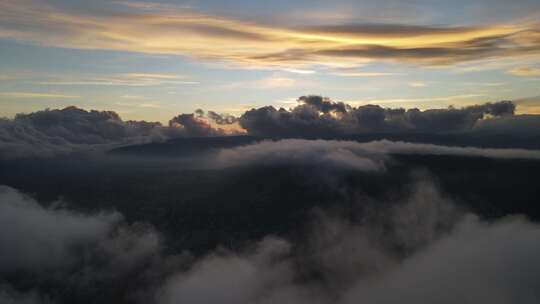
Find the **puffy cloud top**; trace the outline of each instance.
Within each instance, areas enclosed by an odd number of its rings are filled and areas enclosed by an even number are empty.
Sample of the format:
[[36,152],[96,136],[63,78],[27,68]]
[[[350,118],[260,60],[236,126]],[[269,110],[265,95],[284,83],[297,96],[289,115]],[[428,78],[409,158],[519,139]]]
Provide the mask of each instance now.
[[[40,156],[63,152],[70,152],[76,150],[92,150],[120,145],[163,140],[178,137],[190,137],[224,135],[224,131],[211,126],[206,118],[197,117],[193,114],[182,114],[172,119],[168,127],[158,122],[136,121],[123,121],[118,114],[112,111],[106,111],[86,110],[71,106],[63,109],[46,110],[25,114],[19,114],[13,119],[0,119],[0,157],[7,158],[26,156]],[[221,115],[213,112],[215,117]]]
[[181,137],[197,137],[220,136],[232,134],[246,134],[270,138],[324,138],[366,133],[456,133],[497,134],[528,136],[540,135],[538,125],[540,115],[514,115],[515,105],[510,101],[505,101],[469,106],[461,108],[431,109],[422,111],[418,109],[384,108],[378,105],[366,105],[355,107],[342,102],[335,102],[325,97],[311,95],[298,98],[299,105],[289,109],[266,106],[246,111],[240,117],[197,109],[194,113],[176,115],[164,126],[158,122],[136,121],[124,121],[116,112],[108,111],[84,110],[73,106],[62,109],[46,110],[25,114],[19,114],[13,119],[0,119],[0,158],[40,156],[76,151],[101,150],[121,145],[160,141]]
[[271,106],[263,107],[245,112],[240,118],[240,123],[250,134],[275,137],[292,137],[341,135],[368,132],[427,132],[431,133],[460,132],[471,130],[477,122],[488,116],[500,117],[514,114],[515,106],[511,101],[504,101],[460,108],[434,109],[423,111],[415,108],[407,110],[400,108],[396,109],[386,108],[376,105],[367,105],[355,107],[339,102],[334,102],[329,99],[318,96],[304,96],[297,99],[301,104],[289,110],[281,108],[277,109]]

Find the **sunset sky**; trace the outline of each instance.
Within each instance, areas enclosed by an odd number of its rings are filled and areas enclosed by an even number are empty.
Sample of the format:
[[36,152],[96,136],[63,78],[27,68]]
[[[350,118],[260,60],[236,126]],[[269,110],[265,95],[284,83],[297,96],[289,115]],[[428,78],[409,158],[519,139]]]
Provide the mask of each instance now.
[[198,108],[233,114],[264,105],[289,108],[300,95],[317,94],[354,105],[377,104],[382,106],[430,108],[467,105],[500,100],[516,100],[519,113],[540,113],[540,0],[416,1],[411,0],[365,1],[280,0],[268,1],[237,0],[225,1],[76,1],[0,0],[0,113],[8,118],[17,113],[73,105],[84,108],[114,110],[124,118],[166,121],[178,113],[191,112]]

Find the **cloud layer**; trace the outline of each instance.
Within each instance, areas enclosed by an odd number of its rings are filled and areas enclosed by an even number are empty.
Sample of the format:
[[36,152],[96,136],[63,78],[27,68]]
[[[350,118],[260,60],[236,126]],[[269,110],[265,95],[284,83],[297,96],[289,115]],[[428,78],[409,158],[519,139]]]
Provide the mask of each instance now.
[[333,168],[341,170],[366,171],[384,171],[386,162],[393,154],[402,155],[441,155],[490,158],[499,159],[521,159],[540,160],[540,151],[523,149],[497,149],[466,147],[450,147],[437,145],[400,142],[394,142],[385,140],[362,143],[351,141],[319,140],[288,139],[276,141],[266,141],[230,149],[222,149],[213,154],[204,157],[206,164],[212,164],[220,167],[262,165],[288,165],[293,164],[314,167]]
[[[46,110],[25,114],[19,114],[13,119],[0,119],[0,158],[7,158],[37,156],[48,156],[60,153],[101,151],[124,145],[153,142],[158,142],[181,137],[209,137],[244,134],[265,138],[336,138],[364,134],[408,134],[423,133],[430,134],[479,135],[505,135],[520,138],[531,138],[540,135],[540,115],[516,115],[514,102],[506,101],[476,105],[461,108],[431,109],[422,111],[417,109],[385,108],[377,105],[353,106],[318,96],[303,96],[298,99],[298,105],[288,110],[283,108],[277,109],[271,106],[248,110],[238,117],[199,109],[189,114],[180,114],[172,118],[166,126],[158,122],[136,121],[123,121],[117,113],[110,111],[83,110],[72,106],[62,109]],[[332,154],[327,157],[348,159],[344,155]]]
[[[121,145],[158,141],[179,137],[191,137],[225,135],[226,131],[210,126],[209,119],[191,114],[182,114],[172,119],[167,127],[158,122],[134,121],[123,121],[117,113],[110,111],[83,110],[72,106],[58,110],[47,110],[18,115],[13,119],[0,119],[0,157],[5,158],[35,156],[46,156],[58,153],[65,153],[75,151],[84,151],[102,150]],[[228,123],[218,114],[213,112],[212,118],[219,118],[221,123]]]
[[[115,13],[87,14],[55,5],[31,0],[17,1],[8,0],[0,2],[0,37],[11,38],[49,46],[83,49],[101,49],[164,54],[184,55],[199,58],[226,61],[241,65],[285,67],[318,65],[339,66],[361,63],[371,60],[387,60],[428,65],[445,65],[488,58],[500,58],[530,55],[537,55],[540,51],[538,25],[533,23],[497,24],[485,26],[463,26],[449,27],[379,24],[359,24],[325,25],[306,27],[289,27],[254,23],[231,18],[207,15],[187,9],[155,6],[151,8],[116,2]],[[125,6],[123,10],[117,6]]]
[[277,109],[271,106],[263,107],[246,111],[239,119],[240,125],[250,133],[248,134],[273,137],[313,137],[364,133],[369,132],[414,132],[437,133],[464,132],[473,130],[477,122],[488,116],[499,117],[512,116],[515,110],[515,105],[509,101],[504,101],[460,108],[436,109],[421,111],[415,108],[407,110],[402,108],[394,109],[381,107],[377,105],[367,105],[355,107],[318,96],[305,96],[299,98],[299,105],[289,110],[281,108]]

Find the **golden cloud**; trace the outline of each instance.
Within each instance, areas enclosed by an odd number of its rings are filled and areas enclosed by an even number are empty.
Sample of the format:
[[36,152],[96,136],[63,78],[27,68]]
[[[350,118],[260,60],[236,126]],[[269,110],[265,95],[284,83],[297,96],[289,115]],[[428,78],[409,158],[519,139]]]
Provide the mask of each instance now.
[[507,72],[509,73],[516,76],[529,77],[535,77],[540,76],[540,68],[532,67],[518,67],[511,69]]
[[82,49],[99,49],[161,54],[170,54],[222,61],[248,66],[265,67],[299,68],[313,65],[344,66],[375,60],[410,62],[423,65],[449,65],[462,62],[489,58],[510,57],[540,54],[540,30],[537,24],[497,24],[489,26],[443,27],[378,24],[355,24],[334,26],[290,27],[261,24],[223,17],[206,15],[187,9],[159,9],[130,5],[128,11],[97,15],[89,15],[66,10],[29,0],[2,0],[0,4],[0,37],[17,39],[48,46]]
[[195,85],[200,83],[196,81],[185,80],[185,77],[181,75],[171,74],[145,73],[127,73],[125,74],[117,74],[109,76],[93,77],[78,79],[73,79],[73,77],[54,78],[53,77],[46,81],[36,81],[37,84],[49,85],[76,86],[82,85],[111,86],[155,86],[167,84],[168,85]]
[[517,113],[520,114],[529,114],[540,115],[540,96],[535,96],[537,97],[531,97],[514,100],[517,106]]

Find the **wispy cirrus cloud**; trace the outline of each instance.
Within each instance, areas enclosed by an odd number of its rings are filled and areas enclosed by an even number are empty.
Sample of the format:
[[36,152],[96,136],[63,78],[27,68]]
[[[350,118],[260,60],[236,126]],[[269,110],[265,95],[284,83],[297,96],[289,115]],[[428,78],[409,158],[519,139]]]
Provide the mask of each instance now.
[[291,87],[297,84],[297,80],[291,78],[278,76],[272,76],[260,80],[256,82],[255,83],[255,87],[264,89],[275,88],[284,88]]
[[427,83],[423,81],[412,81],[414,82],[410,82],[407,84],[411,87],[419,88],[428,86],[428,83]]
[[55,93],[33,92],[21,92],[17,91],[19,92],[0,92],[0,97],[21,98],[26,98],[37,99],[41,98],[50,99],[48,98],[73,99],[80,98],[81,96],[74,95],[70,95],[59,93]]
[[131,107],[150,108],[158,108],[162,107],[162,105],[156,102],[142,102],[138,103],[134,102],[115,102],[115,106],[116,105],[123,107]]
[[518,99],[515,102],[517,106],[517,112],[520,114],[540,114],[540,96],[533,96],[535,97],[530,97]]
[[250,22],[226,17],[213,16],[197,12],[187,8],[164,9],[159,6],[128,2],[127,11],[97,15],[85,14],[30,0],[17,1],[5,0],[0,3],[0,37],[16,39],[49,46],[84,49],[100,49],[160,54],[172,54],[204,59],[223,61],[248,66],[295,68],[299,71],[305,71],[301,67],[318,65],[331,66],[378,60],[406,62],[423,65],[449,65],[462,62],[491,58],[511,57],[540,54],[540,27],[534,23],[497,24],[486,26],[462,26],[452,27],[385,24],[346,24],[331,26],[290,27]]
[[377,72],[369,72],[349,71],[339,71],[332,74],[335,75],[345,77],[375,77],[388,76],[403,75],[398,73]]
[[51,77],[50,79],[39,81],[33,81],[33,83],[44,85],[75,86],[81,85],[86,86],[86,85],[107,86],[147,86],[170,85],[195,85],[200,83],[196,81],[187,80],[185,76],[173,74],[147,73],[127,73],[123,74],[117,74],[109,76],[79,77],[80,78],[74,77]]
[[540,67],[529,67],[526,66],[522,67],[517,67],[509,70],[508,73],[512,75],[526,77],[536,77],[540,76]]
[[439,104],[452,105],[453,103],[457,103],[461,104],[474,102],[478,100],[478,98],[485,97],[485,94],[459,94],[461,95],[437,96],[425,97],[403,98],[371,98],[360,100],[348,101],[352,105],[357,105],[378,104],[383,106],[410,107],[417,107],[423,109],[427,108],[432,107],[434,102]]
[[268,77],[265,77],[257,80],[249,81],[240,81],[236,82],[228,83],[220,87],[222,89],[240,89],[238,88],[266,89],[289,88],[297,86],[301,86],[305,87],[309,86],[313,86],[316,82],[293,78],[289,77],[279,74],[275,74]]

